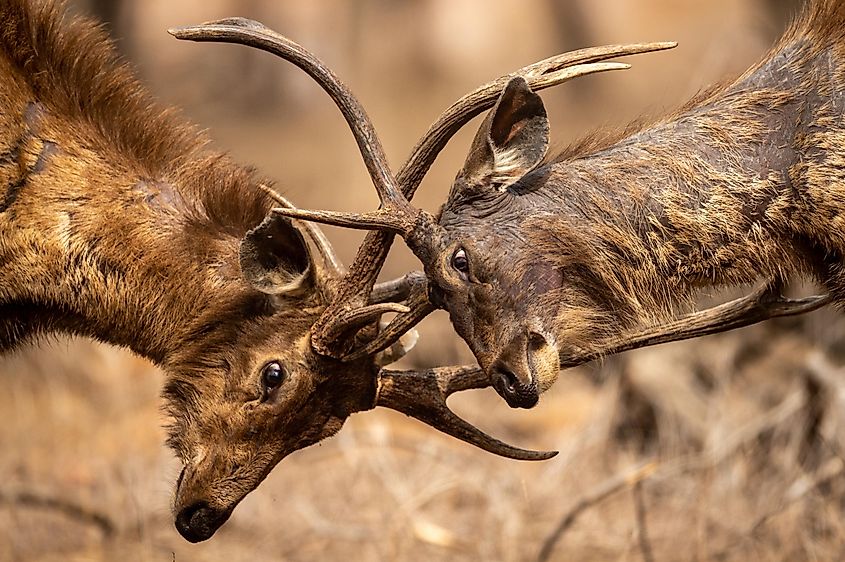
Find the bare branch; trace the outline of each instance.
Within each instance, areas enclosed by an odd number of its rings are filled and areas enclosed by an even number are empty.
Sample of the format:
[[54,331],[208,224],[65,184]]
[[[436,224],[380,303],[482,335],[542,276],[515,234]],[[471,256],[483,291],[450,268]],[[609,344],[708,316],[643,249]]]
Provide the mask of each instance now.
[[654,462],[648,462],[622,474],[617,474],[600,483],[578,499],[562,516],[556,528],[547,536],[537,557],[537,562],[545,562],[549,560],[557,543],[583,512],[614,494],[622,490],[635,485],[651,475],[656,469],[658,465]]
[[635,518],[637,526],[637,537],[644,562],[654,562],[653,550],[649,541],[646,523],[646,508],[643,489],[643,480],[638,480],[633,484],[632,491],[635,513]]
[[14,493],[6,494],[0,493],[0,504],[17,505],[32,508],[55,511],[64,515],[71,519],[96,526],[106,536],[112,536],[116,531],[115,525],[107,515],[58,497],[49,496],[28,491],[21,491]]

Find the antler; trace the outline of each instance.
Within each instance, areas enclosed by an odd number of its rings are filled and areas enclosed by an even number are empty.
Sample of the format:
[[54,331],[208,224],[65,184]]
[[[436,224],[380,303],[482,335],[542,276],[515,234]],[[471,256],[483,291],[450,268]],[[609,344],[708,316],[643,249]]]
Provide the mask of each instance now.
[[830,295],[818,295],[797,299],[790,299],[782,296],[784,285],[782,281],[771,279],[749,295],[700,311],[683,316],[661,325],[622,335],[604,342],[600,350],[587,352],[575,352],[560,356],[560,368],[574,367],[603,356],[640,348],[713,334],[748,326],[768,319],[798,315],[818,309],[833,301]]
[[[410,206],[409,200],[438,154],[457,130],[478,114],[492,106],[502,87],[512,75],[504,76],[477,89],[454,104],[441,116],[417,144],[411,156],[394,181],[375,130],[360,103],[321,61],[299,45],[257,22],[241,18],[230,18],[202,25],[170,30],[175,37],[189,40],[239,43],[270,52],[295,64],[315,79],[337,104],[353,133],[382,204],[378,211],[361,215],[334,213],[317,213],[282,207],[275,211],[290,217],[360,228],[389,230],[369,234],[360,248],[353,264],[339,287],[334,300],[312,329],[312,346],[322,354],[335,357],[361,357],[363,350],[350,352],[348,334],[367,320],[376,320],[385,307],[370,307],[370,294],[391,245],[393,232],[408,236],[424,231],[434,223],[433,217]],[[553,57],[525,67],[514,74],[523,76],[533,89],[543,89],[583,75],[630,68],[628,64],[599,62],[610,58],[672,48],[676,43],[651,43],[585,49]],[[376,340],[365,346],[369,353],[388,347],[398,336],[400,327],[411,327],[433,309],[418,298],[417,306],[405,315],[400,314]]]
[[[217,41],[239,43],[269,51],[293,62],[314,78],[330,95],[341,110],[354,134],[371,176],[383,200],[403,201],[389,170],[384,154],[373,127],[357,100],[315,57],[291,41],[253,21],[235,18],[198,26],[169,31],[178,38],[202,41]],[[487,386],[486,378],[480,369],[474,367],[437,369],[422,372],[380,371],[377,381],[377,391],[373,406],[385,406],[414,417],[450,435],[494,453],[515,459],[540,460],[554,456],[557,452],[534,452],[510,446],[487,435],[454,414],[446,405],[447,397],[456,391]],[[419,274],[412,274],[400,280],[375,287],[369,281],[363,306],[336,306],[327,310],[323,317],[330,319],[337,313],[341,320],[326,321],[322,336],[330,341],[381,316],[385,312],[408,312],[402,321],[393,323],[385,330],[393,342],[431,310],[425,295],[425,279]],[[339,270],[341,266],[318,229],[305,230],[327,262]],[[376,339],[358,357],[373,354],[388,346],[390,342]],[[267,193],[282,205],[274,212],[293,211],[293,206],[281,196],[266,188]],[[414,310],[390,301],[404,296],[415,306]],[[336,297],[335,303],[343,303],[346,292],[341,290]],[[368,303],[371,289],[375,298],[386,302]],[[375,271],[366,274],[374,278],[380,266],[379,262]]]
[[520,460],[545,460],[558,455],[556,451],[541,452],[517,448],[494,438],[481,431],[452,412],[445,403],[451,394],[464,390],[484,388],[490,386],[488,378],[479,367],[444,367],[423,371],[393,371],[384,369],[379,373],[374,407],[379,406],[393,409],[415,418],[447,434],[492,453],[505,457]]

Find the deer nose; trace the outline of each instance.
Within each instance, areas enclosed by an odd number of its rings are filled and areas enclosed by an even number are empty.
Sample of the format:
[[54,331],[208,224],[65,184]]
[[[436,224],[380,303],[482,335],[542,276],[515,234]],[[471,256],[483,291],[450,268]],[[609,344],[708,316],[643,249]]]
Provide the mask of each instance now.
[[536,384],[528,372],[528,378],[522,377],[528,382],[523,382],[505,362],[498,362],[493,368],[493,381],[494,387],[511,408],[531,408],[536,405],[539,399],[539,392]]
[[226,520],[228,517],[228,513],[211,508],[205,501],[199,501],[181,509],[176,516],[175,525],[180,534],[187,540],[193,543],[200,542],[209,539]]

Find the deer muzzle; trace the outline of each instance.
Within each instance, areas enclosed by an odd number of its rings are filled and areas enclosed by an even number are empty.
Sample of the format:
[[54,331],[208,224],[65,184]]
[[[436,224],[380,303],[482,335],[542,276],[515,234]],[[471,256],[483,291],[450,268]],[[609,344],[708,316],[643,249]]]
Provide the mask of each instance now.
[[540,394],[549,388],[556,381],[560,367],[557,349],[543,335],[537,332],[527,331],[514,338],[504,347],[488,369],[492,385],[502,398],[513,408],[531,408],[538,403]]
[[199,501],[180,509],[176,516],[175,525],[181,535],[190,542],[195,543],[207,540],[228,520],[232,510],[222,510],[213,508],[203,501]]

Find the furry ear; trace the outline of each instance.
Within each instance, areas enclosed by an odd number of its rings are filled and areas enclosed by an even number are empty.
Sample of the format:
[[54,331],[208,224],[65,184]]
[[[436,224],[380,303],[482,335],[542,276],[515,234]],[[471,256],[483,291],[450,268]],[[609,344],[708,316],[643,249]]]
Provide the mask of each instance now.
[[276,213],[272,213],[257,227],[247,233],[240,245],[239,258],[241,271],[245,279],[257,290],[270,295],[294,294],[305,288],[310,281],[312,266],[308,247],[302,235],[289,219]]
[[538,166],[547,152],[549,140],[549,126],[546,112],[541,98],[533,92],[523,78],[515,77],[509,81],[494,107],[485,119],[477,133],[462,171],[462,175],[467,184],[476,186],[485,183],[499,191],[504,191]]

